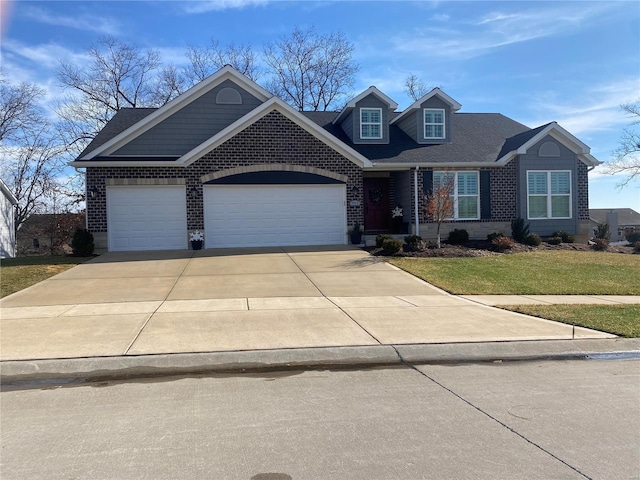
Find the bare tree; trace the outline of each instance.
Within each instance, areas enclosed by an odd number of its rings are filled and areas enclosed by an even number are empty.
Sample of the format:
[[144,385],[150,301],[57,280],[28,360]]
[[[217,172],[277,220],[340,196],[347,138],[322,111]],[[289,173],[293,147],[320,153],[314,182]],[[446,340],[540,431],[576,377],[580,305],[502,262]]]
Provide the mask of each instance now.
[[187,80],[173,64],[170,64],[161,68],[155,80],[155,84],[152,91],[151,98],[151,104],[163,105],[182,93],[188,88],[188,84]]
[[0,72],[0,142],[10,142],[18,140],[22,136],[22,132],[33,130],[36,126],[40,117],[40,113],[38,107],[38,101],[45,95],[45,91],[32,83],[21,83],[17,85],[9,85]]
[[[612,152],[613,160],[606,163],[603,171],[608,174],[617,174],[621,173],[627,175],[626,179],[619,184],[620,187],[624,187],[630,182],[635,179],[640,179],[640,131],[637,127],[633,128],[632,127],[624,129],[619,142],[619,146]],[[621,105],[621,108],[631,119],[630,125],[635,126],[640,125],[640,99],[633,103]]]
[[414,100],[412,101],[416,101],[421,98],[428,93],[429,89],[419,77],[412,73],[410,73],[405,80],[404,89],[406,94]]
[[425,197],[425,208],[428,218],[437,224],[437,248],[441,248],[441,224],[445,221],[453,216],[454,208],[454,200],[453,196],[454,182],[454,175],[446,172],[445,174],[438,177],[434,176],[433,191]]
[[211,39],[210,45],[203,47],[189,45],[187,49],[186,55],[190,62],[189,66],[184,69],[184,74],[189,85],[193,85],[203,80],[207,77],[226,65],[230,65],[244,75],[254,81],[258,80],[261,74],[261,71],[258,65],[256,54],[250,45],[240,44],[238,45],[231,43],[222,48],[217,40]]
[[354,75],[360,68],[351,58],[354,47],[341,32],[322,35],[317,34],[312,27],[304,31],[296,27],[289,37],[281,37],[277,42],[264,44],[264,60],[268,67],[269,80],[266,87],[299,110],[328,110],[338,107],[341,100],[349,94],[354,82]]

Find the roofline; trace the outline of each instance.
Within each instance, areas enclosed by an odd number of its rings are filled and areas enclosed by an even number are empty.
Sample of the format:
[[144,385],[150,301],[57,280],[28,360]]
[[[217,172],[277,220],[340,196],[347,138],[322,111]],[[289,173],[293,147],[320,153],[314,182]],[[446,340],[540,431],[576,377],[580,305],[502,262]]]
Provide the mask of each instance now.
[[373,162],[373,166],[367,170],[386,170],[415,169],[416,167],[423,168],[454,168],[458,169],[463,168],[492,168],[503,167],[507,162],[502,163],[494,162],[425,162],[421,163],[415,162],[397,163]]
[[159,108],[84,156],[78,160],[89,160],[99,155],[108,155],[136,137],[147,131],[173,114],[188,104],[206,93],[227,79],[233,79],[243,88],[263,102],[272,97],[270,93],[256,83],[250,80],[232,67],[227,65],[166,104]]
[[177,163],[177,160],[167,161],[129,161],[119,160],[121,161],[113,160],[77,160],[66,163],[67,165],[75,168],[98,167],[162,167],[167,166],[171,167],[184,166]]
[[17,198],[6,185],[2,179],[0,179],[0,189],[5,195],[9,200],[12,205],[16,205],[18,203],[18,199]]
[[194,162],[232,137],[265,116],[272,111],[277,111],[324,143],[363,168],[371,167],[372,163],[364,156],[310,120],[279,98],[274,96],[258,107],[245,115],[206,141],[196,147],[178,159],[177,163],[187,166]]
[[400,114],[392,120],[391,119],[390,125],[397,123],[400,119],[405,117],[408,113],[413,111],[419,109],[422,103],[436,95],[442,98],[446,102],[450,104],[454,112],[456,112],[461,109],[461,104],[447,94],[438,87],[435,87],[421,98],[417,100]]
[[367,96],[372,94],[376,96],[381,100],[387,103],[392,111],[393,110],[397,109],[398,105],[396,102],[381,91],[375,86],[370,86],[369,88],[362,92],[347,103],[332,122],[335,125],[343,115],[348,111],[352,110],[355,106],[357,102],[361,100]]

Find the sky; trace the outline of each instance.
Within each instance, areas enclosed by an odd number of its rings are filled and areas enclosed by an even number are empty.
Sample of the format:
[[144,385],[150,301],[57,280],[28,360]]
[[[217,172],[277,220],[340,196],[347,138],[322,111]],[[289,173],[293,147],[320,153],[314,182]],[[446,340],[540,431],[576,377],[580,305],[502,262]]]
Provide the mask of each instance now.
[[[164,62],[178,66],[186,65],[186,45],[205,46],[212,38],[222,43],[250,44],[256,49],[291,32],[294,27],[314,27],[319,34],[341,31],[354,46],[353,58],[359,65],[353,96],[374,85],[398,103],[400,111],[411,103],[402,86],[410,72],[421,78],[428,87],[439,87],[462,105],[461,112],[499,112],[532,128],[555,120],[591,148],[592,156],[607,162],[629,120],[619,106],[640,99],[640,1],[469,1],[281,1],[261,0],[171,1],[3,1],[0,26],[2,70],[10,82],[33,81],[47,90],[45,105],[50,107],[63,93],[54,75],[59,61],[87,64],[86,49],[106,34],[140,47],[158,49]],[[623,177],[602,175],[599,166],[589,174],[590,208],[632,208],[640,212],[640,180],[618,189]]]

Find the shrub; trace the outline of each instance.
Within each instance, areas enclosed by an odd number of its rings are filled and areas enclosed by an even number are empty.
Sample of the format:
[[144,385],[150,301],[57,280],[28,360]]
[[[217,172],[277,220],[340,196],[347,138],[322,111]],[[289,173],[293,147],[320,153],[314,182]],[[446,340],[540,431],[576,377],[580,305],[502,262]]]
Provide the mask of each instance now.
[[392,238],[385,238],[382,244],[382,250],[385,255],[392,255],[396,253],[400,250],[402,246],[402,242],[398,239]]
[[636,241],[633,245],[635,254],[636,253],[640,253],[640,240],[638,241]]
[[630,232],[625,235],[626,240],[631,244],[634,245],[638,242],[640,242],[640,231],[636,231],[634,232]]
[[383,242],[387,239],[392,239],[393,237],[392,235],[383,233],[384,234],[378,234],[376,237],[376,247],[378,248],[382,248],[383,244]]
[[525,245],[534,246],[539,246],[541,243],[541,237],[538,235],[534,233],[530,233],[524,238],[523,242]]
[[552,237],[559,237],[561,238],[563,243],[574,243],[575,239],[575,237],[571,234],[565,231],[559,230],[561,231],[557,231],[552,234]]
[[487,240],[491,242],[494,240],[494,239],[505,236],[502,233],[498,232],[493,232],[487,235]]
[[547,243],[548,243],[551,245],[560,245],[562,242],[562,238],[558,236],[552,236],[547,239]]
[[491,242],[495,250],[501,252],[512,249],[514,245],[514,241],[511,238],[501,235],[494,238]]
[[447,243],[457,245],[459,245],[467,243],[469,239],[469,233],[464,229],[455,229],[449,233]]
[[606,240],[608,245],[608,243],[610,239],[610,234],[609,225],[606,223],[601,223],[597,225],[597,226],[594,230],[594,237],[595,239],[599,239]]
[[512,236],[513,240],[519,243],[523,242],[525,237],[529,234],[529,224],[524,222],[526,221],[521,218],[517,218],[511,222]]
[[77,228],[72,239],[71,245],[74,256],[89,256],[93,255],[94,249],[94,239],[92,234],[88,230],[81,228]]
[[408,235],[410,236],[405,236],[404,240],[407,247],[409,251],[418,251],[424,249],[424,242],[421,236],[414,235]]
[[595,238],[594,241],[593,246],[592,246],[594,250],[599,251],[606,251],[609,245],[609,241],[606,239],[599,238]]

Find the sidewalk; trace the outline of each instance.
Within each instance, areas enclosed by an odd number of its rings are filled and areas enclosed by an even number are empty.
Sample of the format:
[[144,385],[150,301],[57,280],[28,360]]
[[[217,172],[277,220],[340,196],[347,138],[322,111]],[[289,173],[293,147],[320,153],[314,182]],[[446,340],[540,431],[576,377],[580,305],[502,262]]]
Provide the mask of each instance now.
[[591,295],[461,295],[460,297],[479,303],[490,306],[503,305],[540,305],[563,304],[594,304],[611,305],[634,304],[640,304],[640,296]]

